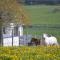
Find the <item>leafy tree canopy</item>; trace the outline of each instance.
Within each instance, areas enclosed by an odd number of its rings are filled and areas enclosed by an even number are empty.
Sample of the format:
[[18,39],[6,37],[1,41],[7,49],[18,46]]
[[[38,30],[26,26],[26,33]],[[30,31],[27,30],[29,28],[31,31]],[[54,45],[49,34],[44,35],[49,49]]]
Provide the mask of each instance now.
[[28,24],[28,20],[26,16],[24,14],[23,10],[21,6],[17,1],[18,0],[0,0],[0,25],[2,23],[6,23],[4,24],[12,22],[20,24],[23,23],[24,24]]

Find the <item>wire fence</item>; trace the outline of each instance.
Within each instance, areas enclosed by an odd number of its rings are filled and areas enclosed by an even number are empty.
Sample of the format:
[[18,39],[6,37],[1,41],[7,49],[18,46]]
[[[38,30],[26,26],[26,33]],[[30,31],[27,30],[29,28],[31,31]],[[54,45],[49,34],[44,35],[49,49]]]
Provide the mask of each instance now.
[[27,34],[40,35],[44,33],[56,35],[60,35],[60,24],[40,24],[38,25],[34,25],[28,26],[28,27],[24,29]]

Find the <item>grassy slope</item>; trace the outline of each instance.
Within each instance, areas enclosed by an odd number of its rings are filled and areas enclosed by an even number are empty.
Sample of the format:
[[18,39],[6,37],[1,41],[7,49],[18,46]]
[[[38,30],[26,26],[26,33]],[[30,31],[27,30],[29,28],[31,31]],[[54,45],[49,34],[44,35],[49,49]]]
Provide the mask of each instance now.
[[32,5],[28,6],[24,6],[26,10],[30,17],[32,25],[33,24],[60,24],[60,12],[54,13],[51,12],[56,8],[60,8],[60,6],[50,6],[40,5],[36,5],[30,6]]

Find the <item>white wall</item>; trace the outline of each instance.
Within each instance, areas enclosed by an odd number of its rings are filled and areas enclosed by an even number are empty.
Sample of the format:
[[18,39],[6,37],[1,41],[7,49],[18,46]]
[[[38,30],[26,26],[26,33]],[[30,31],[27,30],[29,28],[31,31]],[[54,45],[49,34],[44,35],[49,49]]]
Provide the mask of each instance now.
[[[12,37],[8,38],[3,38],[3,46],[12,46]],[[19,46],[19,37],[14,37],[13,40],[13,46]]]
[[[10,27],[6,27],[6,31],[5,29],[6,33],[7,34],[2,34],[5,35],[7,37],[3,37],[3,46],[12,46],[12,28],[13,30],[13,36],[14,36],[14,23],[10,23],[11,26]],[[17,35],[16,37],[13,37],[13,42],[13,46],[19,46],[19,37]],[[18,31],[19,33],[20,34],[18,35],[23,36],[23,26],[21,25],[19,25],[17,33]]]

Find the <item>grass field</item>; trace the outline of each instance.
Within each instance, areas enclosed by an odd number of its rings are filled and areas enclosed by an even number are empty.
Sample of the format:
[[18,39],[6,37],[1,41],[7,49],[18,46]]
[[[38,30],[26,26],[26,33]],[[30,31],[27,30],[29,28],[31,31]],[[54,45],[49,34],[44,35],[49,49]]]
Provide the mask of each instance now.
[[28,18],[29,17],[31,21],[31,24],[60,24],[60,11],[58,11],[54,12],[57,8],[58,9],[60,10],[59,7],[60,9],[60,6],[50,5],[31,5],[27,6],[24,6],[24,7],[26,10],[27,14],[29,14]]
[[[30,22],[32,25],[40,25],[40,27],[32,27],[32,28],[28,28],[27,26],[24,30],[24,34],[32,34],[32,35],[42,35],[43,33],[48,33],[48,34],[51,34],[55,36],[58,38],[58,40],[60,40],[60,5],[59,6],[56,6],[56,5],[26,5],[22,7],[25,9],[27,16],[29,18]],[[41,26],[42,24],[43,26]],[[50,27],[49,29],[48,27]],[[47,25],[45,26],[45,25]],[[54,28],[54,27],[56,27]],[[47,27],[46,26],[47,26]]]
[[[33,27],[33,28],[28,28],[24,30],[24,33],[28,33],[28,34],[34,34],[34,35],[37,34],[37,35],[42,35],[43,33],[53,34],[53,35],[56,35],[56,37],[58,37],[58,39],[60,39],[60,27],[59,26],[60,26],[60,6],[56,6],[56,5],[28,5],[28,6],[24,6],[25,9],[27,14],[28,14],[28,16],[32,25],[43,25],[42,27],[37,27],[35,28]],[[51,27],[52,26],[55,27],[55,28],[48,28],[49,26]],[[47,27],[44,26],[45,23],[47,25]],[[56,26],[59,27],[59,28],[56,28]],[[54,25],[54,26],[53,26]],[[43,26],[44,26],[44,27]]]

